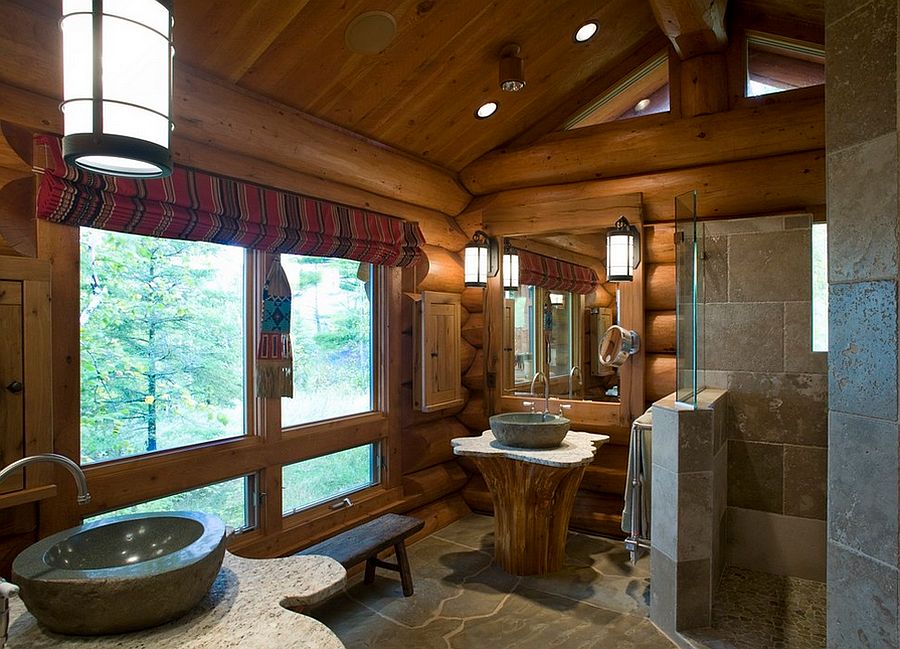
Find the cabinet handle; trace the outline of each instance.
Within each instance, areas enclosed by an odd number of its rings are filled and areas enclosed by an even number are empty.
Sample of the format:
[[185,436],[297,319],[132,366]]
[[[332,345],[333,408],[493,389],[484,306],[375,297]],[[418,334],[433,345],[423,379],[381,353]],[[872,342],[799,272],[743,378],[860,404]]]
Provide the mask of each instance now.
[[432,352],[431,355],[432,358],[436,358],[440,355],[436,352]]
[[23,391],[24,387],[22,383],[18,381],[14,381],[5,387],[8,391],[14,394],[17,394]]

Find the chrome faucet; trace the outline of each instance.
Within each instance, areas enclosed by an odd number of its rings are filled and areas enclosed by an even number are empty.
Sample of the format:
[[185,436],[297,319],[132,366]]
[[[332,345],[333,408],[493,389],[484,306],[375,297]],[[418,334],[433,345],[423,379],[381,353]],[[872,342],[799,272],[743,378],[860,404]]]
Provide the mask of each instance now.
[[59,464],[65,467],[71,474],[76,482],[78,492],[77,499],[78,504],[85,504],[91,501],[91,497],[88,491],[86,478],[79,465],[67,457],[57,454],[51,453],[28,456],[13,462],[0,471],[0,483],[16,471],[28,465],[40,462],[50,462]]
[[[70,459],[58,454],[48,453],[24,457],[11,463],[0,471],[0,483],[13,473],[28,465],[41,462],[50,462],[62,465],[70,472],[76,482],[78,492],[77,497],[78,504],[85,504],[90,502],[91,497],[88,491],[86,478],[80,466]],[[0,649],[7,646],[10,608],[9,600],[19,594],[19,587],[0,578]]]
[[574,385],[574,377],[577,373],[579,380],[580,384],[582,380],[582,374],[580,368],[577,366],[573,366],[570,371],[569,375],[568,394],[570,400],[574,395],[573,391]]
[[532,396],[536,396],[535,389],[535,384],[539,377],[542,381],[544,386],[544,401],[545,401],[543,413],[546,416],[549,412],[550,388],[549,382],[546,376],[543,372],[539,371],[535,373],[535,374],[531,382],[530,389],[530,393]]

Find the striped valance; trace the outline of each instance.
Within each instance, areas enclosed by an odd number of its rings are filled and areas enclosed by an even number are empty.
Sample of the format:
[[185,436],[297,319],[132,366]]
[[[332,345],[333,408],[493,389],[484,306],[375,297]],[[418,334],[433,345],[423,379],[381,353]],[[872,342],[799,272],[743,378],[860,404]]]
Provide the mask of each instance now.
[[37,199],[37,217],[55,222],[158,237],[229,244],[268,252],[344,258],[386,266],[411,266],[419,260],[424,238],[417,224],[366,210],[247,183],[176,165],[172,176],[161,179],[133,179],[94,174],[64,163],[58,137],[40,135],[35,137],[35,165],[42,174]]
[[519,250],[519,284],[537,286],[549,289],[567,291],[578,294],[587,294],[594,290],[599,282],[599,278],[594,270],[588,267],[537,254],[526,250]]

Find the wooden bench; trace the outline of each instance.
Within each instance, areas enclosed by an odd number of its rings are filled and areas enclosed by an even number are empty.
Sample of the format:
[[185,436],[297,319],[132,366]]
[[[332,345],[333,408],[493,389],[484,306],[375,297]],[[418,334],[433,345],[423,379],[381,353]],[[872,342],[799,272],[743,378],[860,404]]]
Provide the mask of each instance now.
[[[409,598],[413,593],[413,584],[405,546],[405,539],[424,528],[424,521],[413,517],[389,513],[321,542],[298,553],[302,555],[323,555],[333,558],[347,569],[365,560],[366,564],[364,583],[371,584],[374,580],[376,567],[392,570],[400,573],[403,595]],[[376,555],[392,546],[394,547],[397,563],[390,563],[379,559]]]

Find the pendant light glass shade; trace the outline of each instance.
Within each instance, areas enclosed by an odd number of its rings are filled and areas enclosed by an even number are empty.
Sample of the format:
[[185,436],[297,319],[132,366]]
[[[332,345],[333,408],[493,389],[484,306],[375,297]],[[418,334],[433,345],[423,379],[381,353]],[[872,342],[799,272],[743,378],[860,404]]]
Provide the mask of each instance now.
[[518,251],[507,244],[504,251],[502,263],[504,289],[512,291],[518,290],[519,286],[519,260]]
[[607,231],[606,269],[608,282],[616,282],[633,281],[634,271],[640,263],[640,243],[638,229],[629,223],[625,217],[621,217],[616,223],[615,227]]
[[499,271],[497,244],[493,241],[483,231],[479,230],[474,233],[472,241],[466,245],[464,252],[464,281],[466,287],[485,287],[487,283],[487,278],[496,276]]
[[172,164],[170,150],[172,94],[172,62],[173,58],[171,0],[63,0],[63,17],[61,23],[63,36],[64,100],[62,106],[64,122],[63,154],[67,162],[97,173],[138,178],[162,177],[171,174]]

